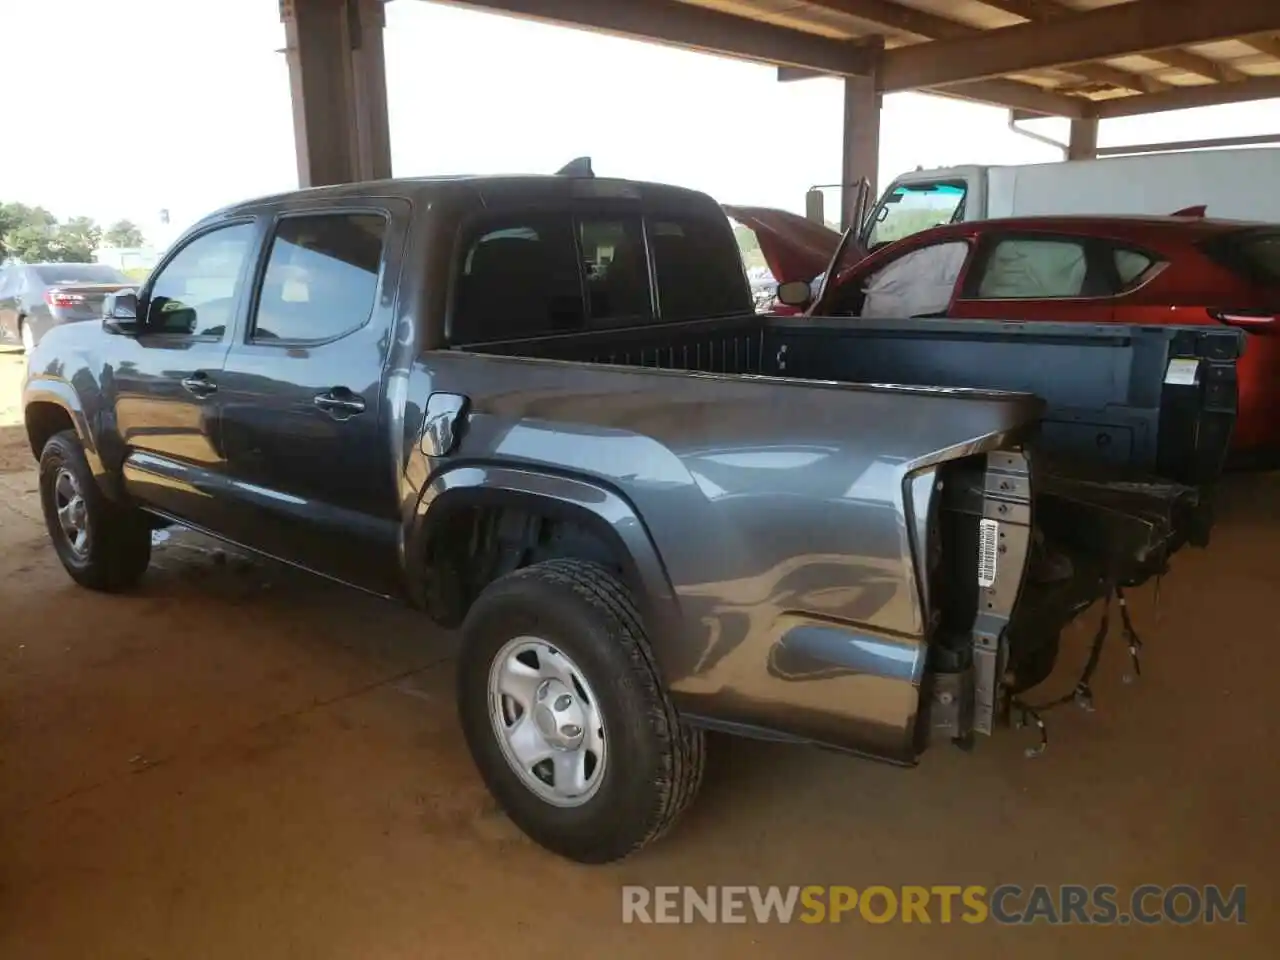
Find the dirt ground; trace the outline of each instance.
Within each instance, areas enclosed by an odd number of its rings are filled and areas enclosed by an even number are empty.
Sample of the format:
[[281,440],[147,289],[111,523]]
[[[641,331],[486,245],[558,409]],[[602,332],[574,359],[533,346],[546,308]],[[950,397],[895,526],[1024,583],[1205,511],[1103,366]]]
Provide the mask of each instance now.
[[[1133,602],[1148,648],[1140,681],[1123,684],[1127,658],[1118,643],[1103,657],[1093,715],[1071,707],[1050,714],[1050,752],[1028,761],[1029,731],[1004,731],[969,755],[947,747],[930,752],[917,770],[903,771],[808,749],[716,738],[704,794],[667,839],[621,865],[587,869],[556,860],[524,840],[487,799],[455,725],[451,687],[452,641],[412,613],[261,562],[240,560],[182,533],[158,547],[152,571],[136,595],[105,598],[73,586],[48,548],[17,408],[22,356],[0,353],[0,958],[311,958],[554,957],[814,957],[1135,957],[1275,957],[1280,770],[1273,684],[1280,667],[1280,630],[1274,612],[1280,583],[1280,476],[1237,477],[1229,487],[1212,550],[1183,553],[1166,581],[1157,619],[1148,587]],[[1248,885],[1248,924],[1111,928],[918,924],[636,926],[621,923],[622,884],[1114,884],[1124,890],[1143,883]],[[1073,628],[1051,692],[1070,689],[1084,656],[1093,620]]]

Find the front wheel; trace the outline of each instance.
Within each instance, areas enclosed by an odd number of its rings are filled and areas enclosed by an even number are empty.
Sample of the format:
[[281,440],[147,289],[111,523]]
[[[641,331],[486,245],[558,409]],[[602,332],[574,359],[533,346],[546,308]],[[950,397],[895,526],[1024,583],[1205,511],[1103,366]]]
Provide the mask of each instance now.
[[458,703],[465,738],[486,785],[515,824],[544,848],[581,863],[602,863],[621,859],[664,834],[694,798],[703,774],[705,751],[703,733],[680,723],[662,684],[633,599],[621,581],[597,564],[561,558],[518,570],[490,584],[476,601],[465,620],[458,672]]
[[126,589],[136,584],[148,567],[151,554],[151,533],[144,516],[137,510],[122,507],[108,500],[101,492],[74,431],[63,431],[50,438],[42,452],[39,471],[41,501],[48,531],[57,555],[70,576],[80,585],[96,590],[113,591]]

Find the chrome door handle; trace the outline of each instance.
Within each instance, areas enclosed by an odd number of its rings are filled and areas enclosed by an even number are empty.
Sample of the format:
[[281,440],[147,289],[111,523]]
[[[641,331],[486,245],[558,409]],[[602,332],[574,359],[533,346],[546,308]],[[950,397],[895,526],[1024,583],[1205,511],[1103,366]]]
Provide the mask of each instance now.
[[217,386],[204,372],[197,372],[190,376],[182,379],[181,384],[187,391],[198,397],[204,397],[217,392]]
[[332,416],[339,417],[351,416],[364,412],[366,406],[363,398],[350,392],[345,388],[335,388],[327,392],[316,395],[313,400],[314,404]]

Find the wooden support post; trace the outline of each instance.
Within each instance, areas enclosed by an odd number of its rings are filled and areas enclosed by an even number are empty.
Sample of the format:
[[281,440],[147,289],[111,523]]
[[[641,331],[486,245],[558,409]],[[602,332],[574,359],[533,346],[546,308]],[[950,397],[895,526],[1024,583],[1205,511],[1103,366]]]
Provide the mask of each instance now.
[[286,27],[288,59],[292,94],[299,183],[304,187],[389,177],[391,169],[382,33],[384,20],[381,0],[280,0],[281,17]]

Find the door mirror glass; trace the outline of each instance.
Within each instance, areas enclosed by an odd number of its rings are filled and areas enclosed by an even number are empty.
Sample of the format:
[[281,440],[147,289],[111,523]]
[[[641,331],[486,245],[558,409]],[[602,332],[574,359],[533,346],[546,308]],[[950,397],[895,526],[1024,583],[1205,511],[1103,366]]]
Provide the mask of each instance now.
[[113,333],[131,334],[136,332],[138,303],[136,290],[122,290],[107,294],[104,298],[102,311],[104,328]]
[[777,299],[786,306],[801,307],[806,306],[811,298],[811,290],[810,283],[800,280],[779,283],[777,290]]

